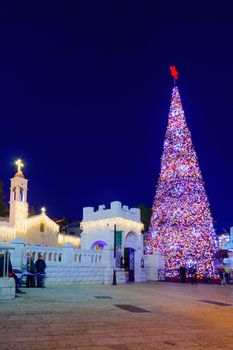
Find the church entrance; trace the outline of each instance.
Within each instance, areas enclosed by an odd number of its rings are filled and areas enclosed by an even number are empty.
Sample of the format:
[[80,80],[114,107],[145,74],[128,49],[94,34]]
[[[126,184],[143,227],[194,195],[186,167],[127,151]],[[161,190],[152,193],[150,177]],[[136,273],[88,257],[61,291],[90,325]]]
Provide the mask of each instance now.
[[125,248],[124,251],[125,270],[126,277],[126,281],[130,282],[134,282],[135,280],[134,274],[135,266],[135,259],[134,254],[135,256],[135,250],[132,248]]
[[125,244],[124,254],[125,268],[126,282],[134,282],[135,280],[135,256],[137,245],[137,236],[135,232],[131,231],[126,235]]

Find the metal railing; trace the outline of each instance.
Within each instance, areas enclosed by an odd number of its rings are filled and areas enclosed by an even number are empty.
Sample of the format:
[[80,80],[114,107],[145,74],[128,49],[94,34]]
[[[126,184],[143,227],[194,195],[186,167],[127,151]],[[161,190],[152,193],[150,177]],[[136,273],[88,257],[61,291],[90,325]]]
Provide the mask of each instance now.
[[166,280],[165,275],[165,269],[158,269],[158,281],[165,281]]

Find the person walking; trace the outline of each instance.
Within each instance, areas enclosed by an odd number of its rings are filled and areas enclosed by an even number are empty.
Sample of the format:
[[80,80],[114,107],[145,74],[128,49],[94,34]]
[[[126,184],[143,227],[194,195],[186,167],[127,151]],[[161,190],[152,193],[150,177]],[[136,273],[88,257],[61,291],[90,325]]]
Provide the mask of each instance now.
[[44,288],[45,278],[46,273],[45,275],[46,264],[44,260],[43,261],[42,256],[41,253],[38,257],[38,259],[35,264],[36,274],[37,283],[37,287],[42,288]]
[[218,270],[219,275],[221,280],[221,285],[222,287],[226,286],[225,287],[227,286],[226,281],[226,273],[223,265],[221,265]]

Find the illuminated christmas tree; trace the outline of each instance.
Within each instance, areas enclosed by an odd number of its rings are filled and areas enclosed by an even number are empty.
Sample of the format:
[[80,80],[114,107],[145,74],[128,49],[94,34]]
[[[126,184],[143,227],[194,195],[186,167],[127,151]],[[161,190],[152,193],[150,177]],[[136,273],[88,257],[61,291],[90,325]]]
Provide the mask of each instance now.
[[[147,252],[152,253],[158,249],[165,257],[165,271],[167,277],[178,277],[180,265],[188,268],[192,265],[196,266],[198,278],[208,275],[214,278],[214,257],[217,247],[215,234],[212,217],[210,212],[208,200],[205,190],[195,151],[191,139],[191,134],[187,126],[182,106],[178,87],[174,86],[172,96],[167,129],[165,137],[164,146],[161,162],[161,169],[152,210],[152,214],[148,239]],[[172,74],[176,80],[178,73],[173,66]]]

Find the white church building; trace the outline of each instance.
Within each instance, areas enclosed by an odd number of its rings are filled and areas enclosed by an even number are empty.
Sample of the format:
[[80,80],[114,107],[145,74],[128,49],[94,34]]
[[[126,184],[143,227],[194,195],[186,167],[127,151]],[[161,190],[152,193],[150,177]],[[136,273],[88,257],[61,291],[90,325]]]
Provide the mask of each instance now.
[[[35,261],[41,253],[47,265],[46,274],[46,284],[55,283],[91,283],[112,284],[114,274],[116,278],[116,283],[134,282],[140,282],[148,280],[158,280],[158,272],[163,266],[163,259],[159,254],[143,255],[143,237],[142,232],[143,226],[140,216],[140,208],[131,208],[116,201],[110,203],[110,209],[101,204],[96,211],[91,207],[83,208],[83,219],[81,223],[82,232],[81,238],[60,233],[58,225],[46,215],[45,208],[42,208],[41,214],[29,217],[27,200],[28,182],[22,171],[23,164],[21,160],[17,161],[18,170],[11,180],[10,195],[10,212],[9,219],[0,219],[0,254],[6,248],[11,250],[11,259],[13,267],[25,273],[27,259],[30,255]],[[0,277],[0,300],[6,293],[7,283]]]
[[29,217],[27,197],[28,187],[28,181],[25,177],[22,171],[23,164],[20,159],[16,162],[18,170],[11,180],[10,193],[10,198],[9,219],[1,218],[0,223],[0,241],[7,243],[18,236],[30,244],[34,244],[55,246],[64,244],[68,241],[76,246],[80,246],[80,239],[77,237],[68,237],[59,233],[59,226],[46,215],[45,208],[41,208],[41,214]]

